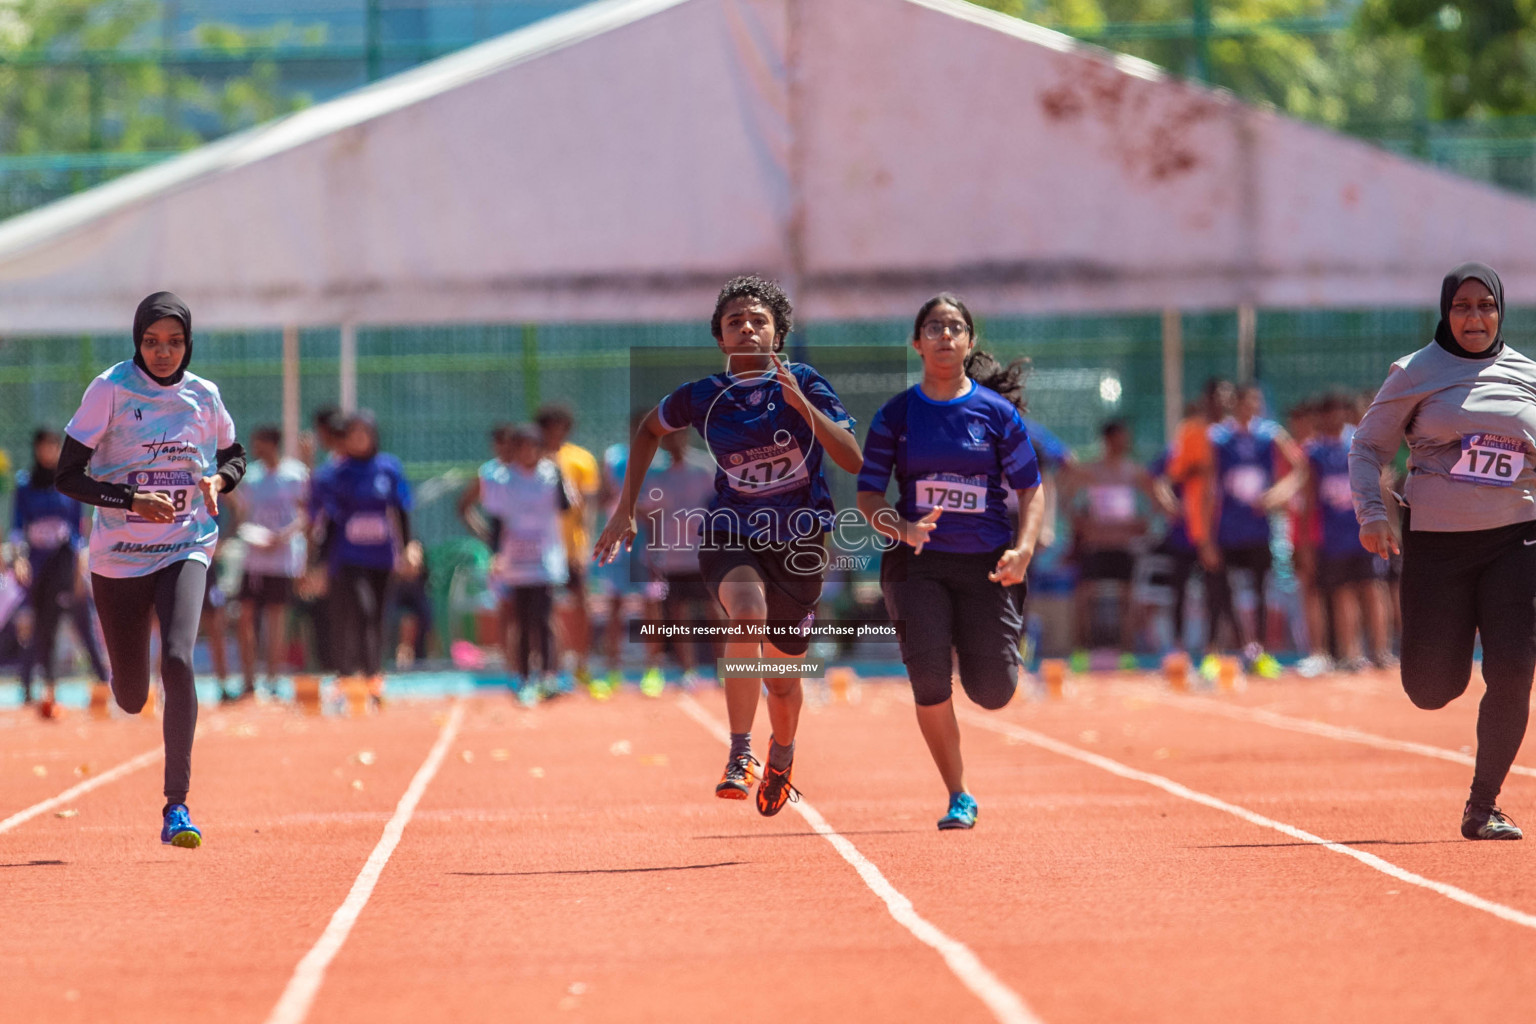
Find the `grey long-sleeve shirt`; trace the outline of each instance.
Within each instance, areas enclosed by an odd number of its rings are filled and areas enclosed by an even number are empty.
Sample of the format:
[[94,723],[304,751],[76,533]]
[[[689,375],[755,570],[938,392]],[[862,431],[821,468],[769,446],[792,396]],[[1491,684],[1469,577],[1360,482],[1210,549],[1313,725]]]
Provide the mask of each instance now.
[[1361,525],[1387,518],[1380,491],[1381,468],[1391,462],[1405,436],[1410,450],[1410,470],[1404,496],[1411,510],[1411,528],[1416,531],[1441,532],[1481,530],[1536,520],[1536,362],[1506,345],[1496,359],[1459,358],[1433,343],[1393,363],[1387,378],[1354,435],[1348,463],[1356,515]]

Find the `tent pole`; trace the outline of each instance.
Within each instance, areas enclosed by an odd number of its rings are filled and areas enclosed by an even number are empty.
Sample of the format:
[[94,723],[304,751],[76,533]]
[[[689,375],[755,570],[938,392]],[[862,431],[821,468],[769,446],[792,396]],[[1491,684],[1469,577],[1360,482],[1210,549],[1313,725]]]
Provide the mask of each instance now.
[[355,321],[347,320],[340,327],[340,374],[339,391],[341,410],[348,414],[357,411],[357,338]]
[[1256,371],[1256,308],[1250,303],[1244,303],[1238,307],[1238,328],[1237,377],[1240,384],[1250,383],[1254,380]]
[[[802,308],[808,306],[808,297],[803,294],[805,257],[804,246],[806,216],[804,182],[804,101],[801,62],[802,58],[803,12],[801,0],[788,0],[785,66],[789,134],[788,177],[790,204],[786,229],[786,253],[789,263],[786,284],[793,302]],[[800,343],[804,345],[804,331],[802,327]]]
[[1176,436],[1183,409],[1183,353],[1181,312],[1175,308],[1166,308],[1162,315],[1163,394],[1164,402],[1164,444],[1171,442]]
[[299,458],[300,408],[300,334],[297,326],[290,324],[283,327],[282,348],[282,426],[284,454],[291,458]]

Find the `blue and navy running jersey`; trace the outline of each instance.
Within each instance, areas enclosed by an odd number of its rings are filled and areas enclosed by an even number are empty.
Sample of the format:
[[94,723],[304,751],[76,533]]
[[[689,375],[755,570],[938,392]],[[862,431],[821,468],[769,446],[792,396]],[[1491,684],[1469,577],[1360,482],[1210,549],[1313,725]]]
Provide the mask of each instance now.
[[1212,426],[1209,433],[1215,455],[1217,479],[1221,494],[1217,543],[1219,547],[1229,549],[1267,545],[1272,537],[1268,514],[1256,507],[1257,502],[1275,482],[1276,440],[1282,429],[1277,422],[1255,417],[1244,430],[1233,420]]
[[1322,531],[1321,550],[1327,557],[1338,557],[1359,554],[1366,550],[1359,540],[1359,527],[1356,519],[1349,476],[1349,446],[1353,431],[1346,430],[1341,436],[1332,438],[1319,437],[1308,442],[1305,449],[1310,470],[1316,483]]
[[58,492],[51,483],[34,486],[29,471],[18,474],[14,502],[11,540],[16,543],[25,542],[32,560],[49,555],[67,544],[76,548],[83,546],[82,520],[83,510],[81,503]]
[[400,462],[392,455],[381,453],[366,459],[346,458],[329,463],[317,473],[312,485],[312,501],[329,524],[329,562],[333,568],[343,565],[379,569],[392,569],[400,542],[391,510],[409,511],[412,507],[410,489]]
[[[783,542],[833,527],[834,504],[823,471],[823,452],[808,421],[786,401],[781,386],[771,374],[718,374],[680,386],[661,402],[658,411],[662,428],[671,431],[693,427],[703,438],[717,469],[709,518],[710,530]],[[851,432],[854,421],[828,382],[809,365],[793,362],[784,364],[809,402],[835,423]]]
[[1007,492],[1039,485],[1039,465],[1025,425],[1017,408],[999,393],[973,382],[970,392],[945,402],[933,401],[916,385],[885,403],[872,419],[866,440],[858,490],[884,494],[894,470],[900,493],[895,506],[900,517],[909,521],[919,520],[937,506],[944,509],[924,549],[960,553],[990,552],[1010,545],[1015,537],[1006,507]]

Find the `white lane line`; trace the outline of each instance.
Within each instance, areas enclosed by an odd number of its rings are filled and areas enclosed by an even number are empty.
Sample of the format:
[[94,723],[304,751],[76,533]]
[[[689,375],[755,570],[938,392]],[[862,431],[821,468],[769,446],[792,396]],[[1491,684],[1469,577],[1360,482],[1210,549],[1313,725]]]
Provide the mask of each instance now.
[[136,756],[100,774],[79,783],[53,797],[33,805],[0,821],[0,835],[40,815],[68,803],[93,790],[123,777],[151,764],[160,759],[162,751],[159,747]]
[[1483,911],[1508,922],[1536,929],[1536,916],[1495,902],[1451,885],[1433,880],[1406,870],[1379,857],[1321,837],[1185,786],[1165,777],[1142,771],[1017,725],[991,720],[965,709],[957,709],[960,717],[966,722],[1101,769],[1122,778],[1151,785],[1172,795],[1234,816],[1248,822],[1349,857],[1402,882],[1429,890],[1466,906]]
[[[874,865],[848,840],[831,827],[804,798],[789,805],[854,868],[865,883],[885,904],[891,916],[921,942],[937,951],[958,979],[984,1003],[998,1021],[1008,1024],[1041,1024],[1041,1020],[1027,1008],[1021,997],[989,970],[969,947],[949,936],[917,913],[911,901],[897,890]],[[680,709],[728,747],[730,742],[728,730],[689,696],[681,695],[677,701]]]
[[[1358,744],[1395,752],[1409,753],[1475,767],[1474,755],[1426,744],[1389,738],[1351,728],[1303,719],[1263,709],[1224,704],[1210,699],[1185,696],[1163,692],[1152,686],[1136,687],[1136,694],[1173,706],[1291,731]],[[1536,769],[1515,764],[1509,772],[1536,778]]]
[[462,723],[465,706],[456,702],[436,741],[400,799],[379,840],[353,884],[349,893],[316,943],[298,964],[288,984],[267,1020],[267,1024],[297,1024],[306,1017],[323,981],[326,970],[345,942],[362,911],[426,789],[437,772]]

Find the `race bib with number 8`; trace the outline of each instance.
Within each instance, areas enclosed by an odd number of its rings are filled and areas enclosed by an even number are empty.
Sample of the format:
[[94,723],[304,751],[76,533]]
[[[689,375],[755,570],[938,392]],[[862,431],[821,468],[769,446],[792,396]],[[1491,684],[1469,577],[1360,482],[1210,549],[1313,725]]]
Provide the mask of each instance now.
[[[193,499],[197,492],[197,485],[192,475],[184,471],[165,470],[161,471],[140,471],[130,474],[130,483],[134,484],[140,492],[164,494],[173,503],[176,522],[182,522],[191,518],[195,511]],[[147,523],[149,520],[130,511],[125,520],[131,523]]]
[[767,446],[731,455],[727,463],[726,473],[733,489],[744,494],[767,495],[795,489],[806,485],[809,479],[804,456],[797,443],[791,441],[785,446]]
[[986,510],[987,487],[986,483],[977,483],[974,479],[947,474],[938,474],[920,478],[915,482],[917,510],[924,513],[939,507],[947,512],[980,513]]
[[1505,487],[1511,486],[1525,468],[1525,444],[1521,439],[1493,434],[1474,433],[1462,436],[1462,454],[1449,473],[1453,478],[1478,484]]

